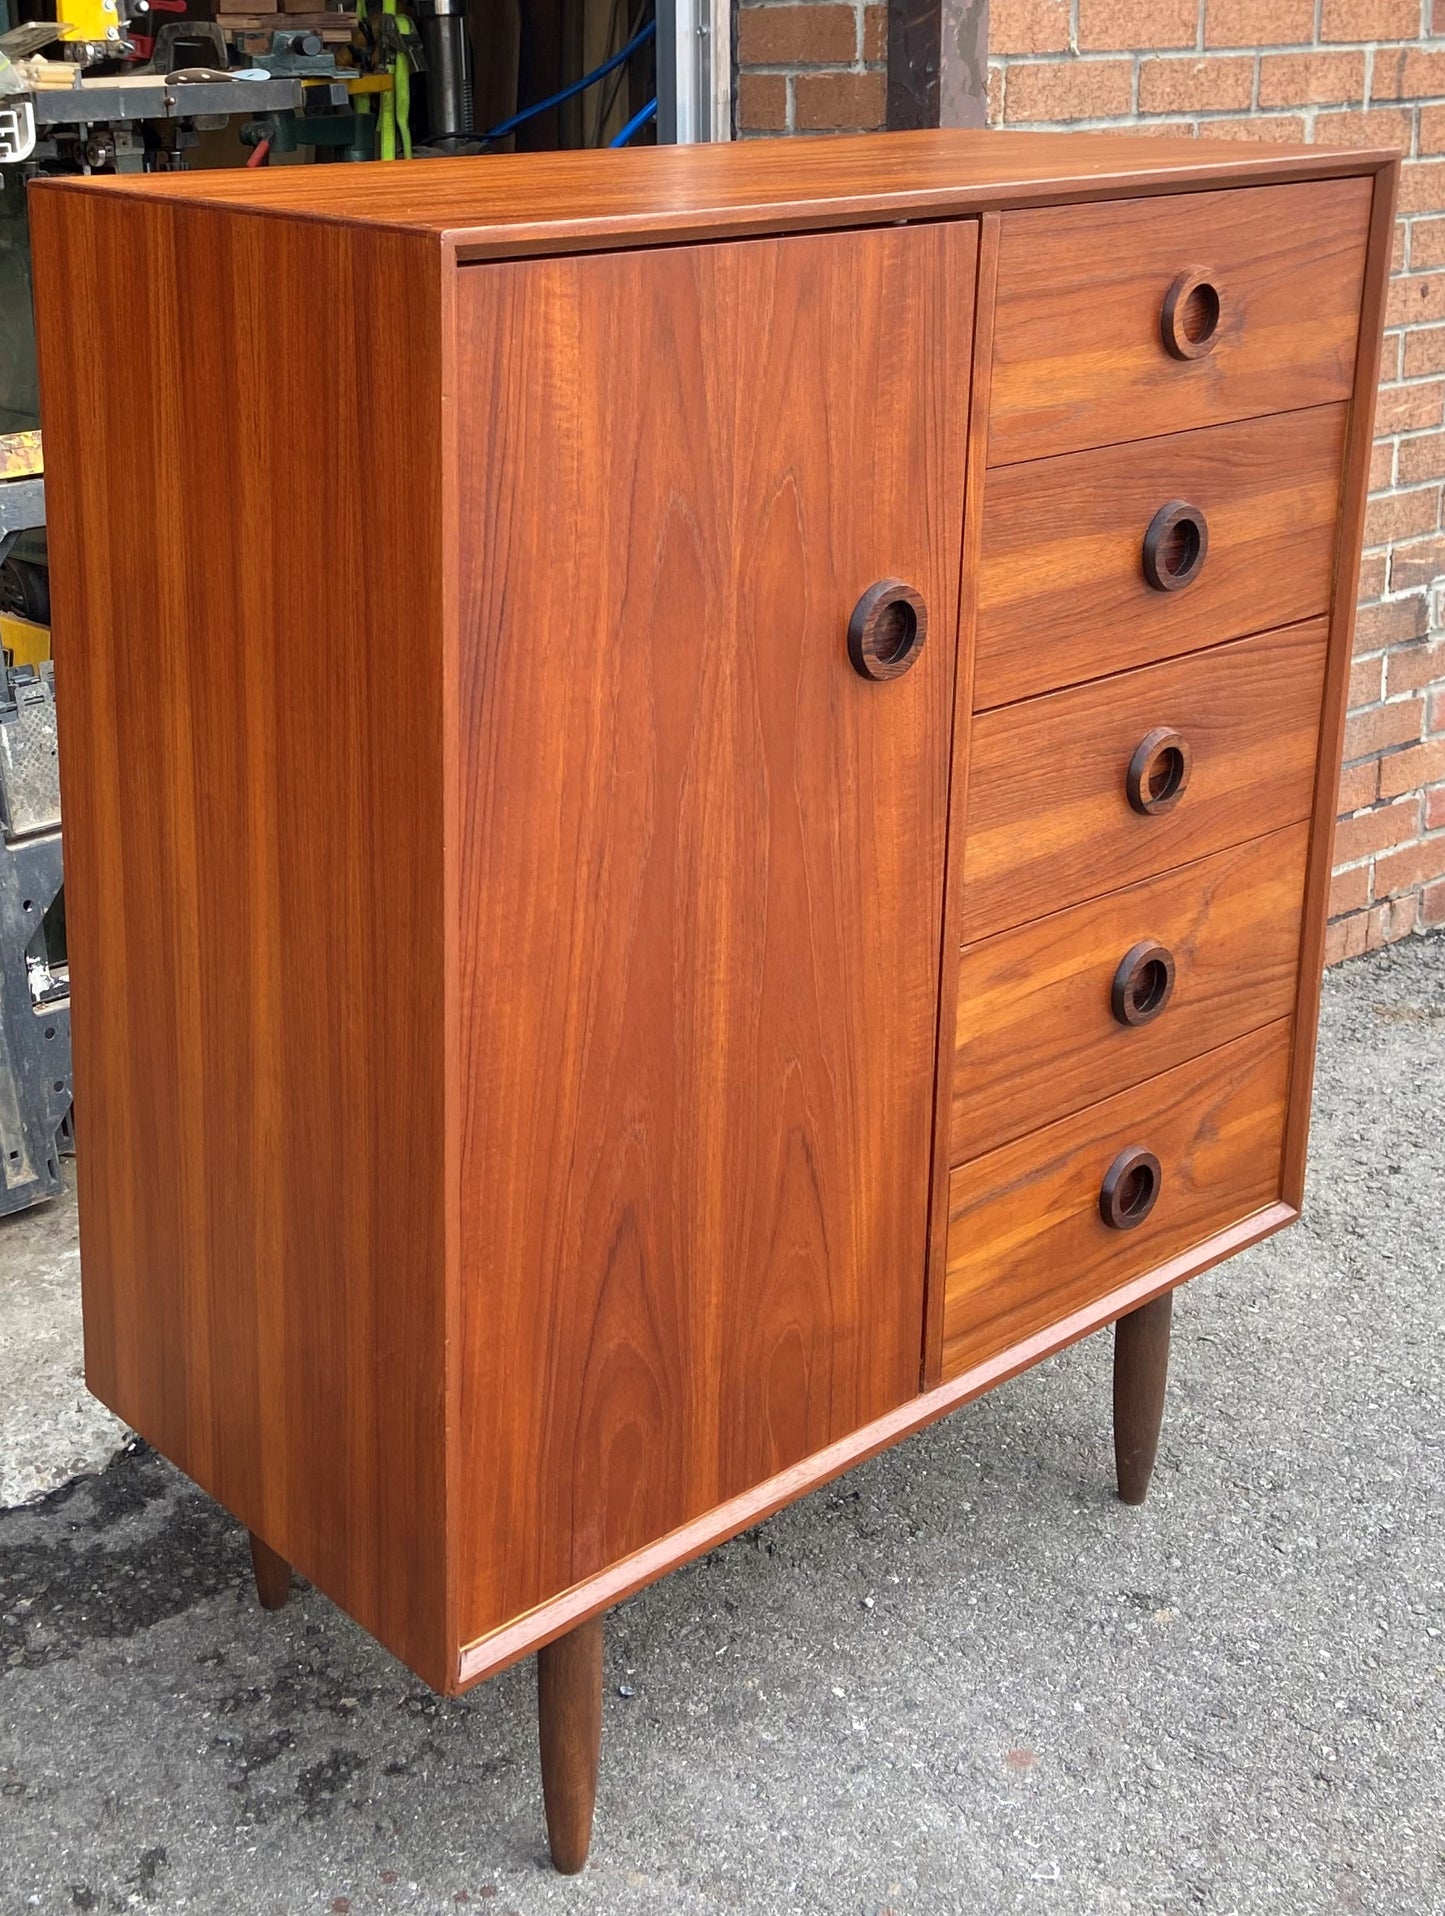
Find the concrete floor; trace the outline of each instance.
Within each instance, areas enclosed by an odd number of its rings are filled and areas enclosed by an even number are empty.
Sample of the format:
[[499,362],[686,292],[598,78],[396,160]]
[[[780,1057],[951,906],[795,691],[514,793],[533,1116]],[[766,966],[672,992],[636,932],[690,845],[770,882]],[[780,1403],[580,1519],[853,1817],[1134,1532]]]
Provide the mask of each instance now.
[[[1111,1496],[1108,1337],[1093,1339],[632,1600],[611,1618],[603,1767],[593,1864],[572,1882],[545,1871],[529,1666],[513,1670],[457,1703],[438,1702],[310,1590],[270,1617],[251,1600],[244,1537],[221,1512],[143,1448],[44,1503],[0,1517],[0,1909],[386,1913],[481,1907],[494,1912],[979,1912],[1438,1916],[1445,1908],[1445,1272],[1445,940],[1357,960],[1328,980],[1308,1222],[1192,1285],[1180,1298],[1166,1431],[1150,1504],[1128,1511]],[[53,1213],[62,1258],[71,1226]]]

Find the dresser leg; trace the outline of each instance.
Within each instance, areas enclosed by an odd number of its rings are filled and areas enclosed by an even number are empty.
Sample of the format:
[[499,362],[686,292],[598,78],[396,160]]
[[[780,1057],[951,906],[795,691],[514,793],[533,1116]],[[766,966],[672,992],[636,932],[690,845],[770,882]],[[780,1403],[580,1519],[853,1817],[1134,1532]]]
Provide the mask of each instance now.
[[1133,1506],[1144,1503],[1155,1461],[1162,1418],[1169,1357],[1173,1293],[1169,1291],[1116,1321],[1113,1384],[1114,1438],[1118,1494],[1122,1501]]
[[563,1874],[577,1873],[586,1861],[590,1843],[600,1755],[603,1666],[603,1624],[600,1616],[575,1628],[567,1635],[541,1648],[537,1654],[537,1687],[542,1779],[550,1850],[554,1867]]
[[254,1532],[248,1532],[254,1577],[259,1601],[262,1608],[268,1611],[280,1610],[288,1600],[292,1566],[275,1552]]

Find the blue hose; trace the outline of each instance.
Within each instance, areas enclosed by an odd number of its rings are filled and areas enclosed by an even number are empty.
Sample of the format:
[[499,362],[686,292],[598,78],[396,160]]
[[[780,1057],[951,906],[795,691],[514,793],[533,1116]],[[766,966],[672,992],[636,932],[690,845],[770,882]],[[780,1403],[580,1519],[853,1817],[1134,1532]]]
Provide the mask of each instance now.
[[[656,33],[656,20],[649,22],[625,45],[605,62],[555,94],[519,112],[495,126],[480,137],[484,143],[502,138],[530,119],[556,106],[590,87],[624,63]],[[645,122],[639,118],[637,126]],[[655,100],[651,110],[655,111]]]
[[639,130],[657,116],[658,102],[655,97],[637,112],[609,142],[610,147],[617,148],[625,146]]

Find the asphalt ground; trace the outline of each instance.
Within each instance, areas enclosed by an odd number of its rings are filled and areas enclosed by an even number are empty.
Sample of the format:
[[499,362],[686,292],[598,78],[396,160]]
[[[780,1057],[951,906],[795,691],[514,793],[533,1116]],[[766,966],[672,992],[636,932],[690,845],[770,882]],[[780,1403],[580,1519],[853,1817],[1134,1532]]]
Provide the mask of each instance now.
[[[1112,1496],[1108,1335],[1088,1340],[627,1602],[610,1619],[602,1776],[592,1863],[571,1881],[545,1867],[530,1664],[449,1703],[434,1698],[319,1595],[301,1586],[277,1616],[255,1606],[243,1532],[144,1447],[0,1521],[0,1911],[453,1912],[934,1912],[1213,1916],[1445,1913],[1445,940],[1416,940],[1343,967],[1328,978],[1307,1221],[1190,1285],[1179,1297],[1166,1425],[1150,1503],[1128,1510]],[[71,1226],[54,1208],[58,1255]]]

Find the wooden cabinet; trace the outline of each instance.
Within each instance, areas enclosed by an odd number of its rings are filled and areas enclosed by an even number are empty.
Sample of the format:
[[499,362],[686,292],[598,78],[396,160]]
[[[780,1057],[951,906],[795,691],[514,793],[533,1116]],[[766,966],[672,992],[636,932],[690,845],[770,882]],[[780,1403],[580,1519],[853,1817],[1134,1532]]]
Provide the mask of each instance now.
[[[262,1599],[280,1602],[292,1563],[437,1689],[454,1692],[536,1648],[549,1828],[564,1867],[586,1855],[601,1683],[596,1619],[631,1591],[1074,1338],[1118,1320],[1120,1489],[1142,1496],[1159,1423],[1169,1288],[1298,1213],[1338,765],[1395,174],[1390,155],[1111,139],[929,133],[849,141],[44,182],[33,195],[65,812],[89,1384],[252,1530]],[[117,384],[87,349],[96,327],[164,343]],[[118,474],[144,484],[161,533],[123,534],[107,510]]]

